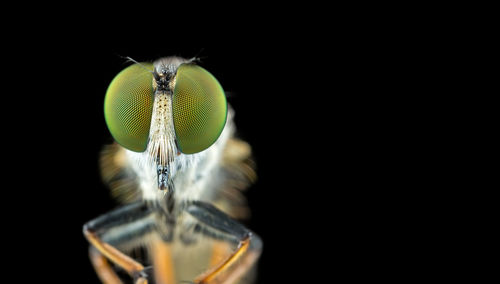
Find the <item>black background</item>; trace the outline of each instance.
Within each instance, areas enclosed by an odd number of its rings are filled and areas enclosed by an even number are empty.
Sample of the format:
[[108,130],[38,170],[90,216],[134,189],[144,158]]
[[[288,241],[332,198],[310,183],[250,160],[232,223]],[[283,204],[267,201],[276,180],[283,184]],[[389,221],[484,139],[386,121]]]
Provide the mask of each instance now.
[[[259,265],[258,283],[289,282],[320,277],[331,272],[320,268],[322,264],[332,266],[331,249],[343,227],[349,214],[338,208],[347,208],[340,199],[330,197],[342,195],[337,179],[343,181],[350,165],[332,166],[333,159],[342,160],[344,156],[344,146],[353,141],[345,141],[346,121],[350,120],[340,114],[346,112],[339,104],[339,97],[325,90],[327,86],[342,80],[329,74],[322,74],[326,61],[309,50],[294,50],[288,52],[270,47],[259,49],[242,49],[237,47],[215,48],[125,48],[103,47],[55,50],[36,61],[36,66],[47,66],[34,78],[29,76],[21,80],[32,80],[42,91],[22,100],[29,111],[29,123],[23,134],[36,143],[26,143],[16,165],[19,180],[25,189],[15,192],[22,198],[29,226],[14,217],[14,224],[22,234],[13,236],[17,242],[21,241],[23,251],[36,255],[36,264],[24,253],[16,255],[19,265],[30,265],[36,272],[25,277],[41,275],[58,283],[98,283],[87,256],[88,244],[82,233],[82,224],[117,206],[99,177],[98,157],[103,145],[111,143],[112,139],[104,122],[103,103],[106,88],[115,75],[129,64],[123,57],[128,56],[138,61],[152,61],[162,56],[177,55],[189,58],[195,56],[201,59],[200,65],[210,71],[230,94],[227,101],[235,108],[237,135],[251,144],[257,166],[258,182],[246,192],[253,217],[245,224],[263,238],[264,249]],[[345,248],[336,244],[336,255],[340,254]],[[344,241],[351,235],[342,237]]]

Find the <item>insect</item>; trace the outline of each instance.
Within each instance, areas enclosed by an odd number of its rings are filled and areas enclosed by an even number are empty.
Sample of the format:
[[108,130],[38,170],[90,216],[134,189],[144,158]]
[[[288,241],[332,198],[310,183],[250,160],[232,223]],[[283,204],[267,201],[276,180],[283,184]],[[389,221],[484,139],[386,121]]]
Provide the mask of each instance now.
[[250,145],[235,137],[234,112],[227,102],[223,88],[213,75],[197,64],[197,60],[177,57],[163,57],[151,63],[133,61],[112,80],[107,90],[104,103],[104,113],[107,126],[116,143],[104,147],[101,156],[101,169],[103,180],[108,183],[113,195],[121,202],[122,206],[85,224],[82,231],[90,244],[89,253],[91,262],[102,283],[250,283],[262,248],[262,240],[234,219],[249,215],[242,192],[255,178]]

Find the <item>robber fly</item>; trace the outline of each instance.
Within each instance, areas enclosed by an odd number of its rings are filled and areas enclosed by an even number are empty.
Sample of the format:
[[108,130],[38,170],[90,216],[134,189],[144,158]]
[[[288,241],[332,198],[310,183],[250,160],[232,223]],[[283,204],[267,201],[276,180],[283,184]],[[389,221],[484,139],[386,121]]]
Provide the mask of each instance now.
[[104,105],[105,120],[109,130],[116,143],[105,147],[101,155],[101,168],[103,180],[108,183],[114,196],[121,202],[122,206],[85,224],[83,230],[85,236],[90,243],[90,259],[99,278],[104,283],[250,283],[262,246],[260,238],[235,220],[249,215],[242,192],[255,178],[250,146],[245,142],[234,137],[233,111],[227,103],[223,88],[213,75],[198,65],[196,59],[185,59],[178,57],[164,57],[152,63],[134,61],[114,78],[107,89]]

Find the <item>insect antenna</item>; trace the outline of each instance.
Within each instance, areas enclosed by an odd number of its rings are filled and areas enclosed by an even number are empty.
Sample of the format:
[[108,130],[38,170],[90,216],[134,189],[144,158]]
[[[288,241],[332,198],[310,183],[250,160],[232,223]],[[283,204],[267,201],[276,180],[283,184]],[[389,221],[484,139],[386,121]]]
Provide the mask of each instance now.
[[140,66],[144,69],[148,71],[149,72],[154,73],[154,70],[151,70],[146,67],[141,63],[135,60],[128,56],[124,57],[121,57],[128,60],[126,61],[130,61],[134,63],[139,65]]
[[202,59],[204,59],[208,57],[206,56],[200,56],[201,53],[205,51],[203,50],[206,48],[202,48],[195,54],[197,55],[195,55],[188,60],[189,63],[201,63]]

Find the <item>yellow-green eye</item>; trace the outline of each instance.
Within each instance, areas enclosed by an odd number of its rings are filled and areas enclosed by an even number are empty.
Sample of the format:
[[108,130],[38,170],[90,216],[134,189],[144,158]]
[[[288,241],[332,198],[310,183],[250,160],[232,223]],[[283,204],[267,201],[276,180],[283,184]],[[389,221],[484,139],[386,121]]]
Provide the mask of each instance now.
[[108,88],[105,98],[104,106],[105,120],[113,138],[122,146],[132,151],[141,152],[145,150],[147,145],[151,120],[154,95],[152,83],[153,78],[151,73],[147,71],[144,67],[153,70],[152,63],[143,63],[142,66],[137,64],[132,65],[124,69],[113,79]]
[[194,64],[181,64],[177,71],[176,80],[173,97],[173,119],[177,143],[181,151],[186,154],[193,154],[205,150],[215,142],[220,135],[225,125],[227,113],[227,104],[224,92],[221,86],[214,76],[204,69]]

